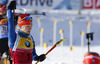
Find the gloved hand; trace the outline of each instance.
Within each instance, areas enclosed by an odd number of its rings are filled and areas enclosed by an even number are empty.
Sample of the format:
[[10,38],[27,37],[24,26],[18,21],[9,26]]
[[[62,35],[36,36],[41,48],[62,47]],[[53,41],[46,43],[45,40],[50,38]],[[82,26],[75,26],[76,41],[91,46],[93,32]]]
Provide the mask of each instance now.
[[8,9],[14,10],[15,8],[16,10],[16,1],[11,1],[9,5],[8,4]]
[[46,58],[45,54],[41,54],[41,55],[36,57],[36,61],[37,60],[41,62],[45,60]]

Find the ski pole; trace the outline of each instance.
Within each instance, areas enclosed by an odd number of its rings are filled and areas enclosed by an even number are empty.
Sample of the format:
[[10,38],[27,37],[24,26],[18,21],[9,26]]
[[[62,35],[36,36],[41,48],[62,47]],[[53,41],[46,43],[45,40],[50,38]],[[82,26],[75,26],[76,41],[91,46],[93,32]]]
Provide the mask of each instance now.
[[[47,52],[45,55],[46,56],[48,54],[56,47],[61,43],[67,39],[65,38],[61,39],[60,40],[48,51]],[[35,63],[36,64],[40,62],[40,61],[40,60]]]
[[17,16],[21,16],[23,14],[35,15],[42,15],[46,16],[45,12],[39,13],[17,13],[15,12],[16,17]]
[[[46,12],[39,12],[36,10],[23,9],[16,9],[15,12],[16,15],[19,16],[22,14],[26,14],[33,15],[42,15],[46,16]],[[22,11],[23,11],[23,12],[22,13]]]

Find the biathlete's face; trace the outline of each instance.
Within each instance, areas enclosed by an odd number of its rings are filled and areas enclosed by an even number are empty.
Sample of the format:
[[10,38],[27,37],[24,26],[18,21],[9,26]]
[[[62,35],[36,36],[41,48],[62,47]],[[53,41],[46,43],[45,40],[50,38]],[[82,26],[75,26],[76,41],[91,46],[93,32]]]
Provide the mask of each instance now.
[[19,28],[24,32],[28,34],[30,34],[32,27],[32,25],[24,25]]

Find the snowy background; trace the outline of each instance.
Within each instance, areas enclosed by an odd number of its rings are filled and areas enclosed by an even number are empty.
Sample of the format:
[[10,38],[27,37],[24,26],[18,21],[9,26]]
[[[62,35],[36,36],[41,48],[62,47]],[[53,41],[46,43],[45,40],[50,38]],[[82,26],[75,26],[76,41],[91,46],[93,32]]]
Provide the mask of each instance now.
[[[64,33],[62,34],[64,34],[64,38],[68,38],[67,39],[64,43],[64,45],[69,45],[70,30],[70,26],[69,21],[72,21],[73,29],[73,33],[72,31],[73,35],[72,35],[73,37],[73,45],[78,46],[82,45],[81,44],[81,32],[84,31],[84,45],[86,45],[86,34],[88,30],[87,29],[88,25],[86,24],[89,22],[91,23],[90,28],[90,32],[93,32],[94,34],[94,38],[91,44],[92,46],[96,45],[100,45],[100,38],[99,40],[100,36],[99,37],[100,29],[99,31],[100,27],[100,12],[98,11],[89,11],[87,10],[81,11],[81,14],[78,14],[78,11],[73,10],[73,11],[64,10],[66,11],[62,10],[61,11],[55,10],[47,11],[49,10],[46,11],[46,16],[35,15],[33,16],[32,14],[33,18],[33,26],[31,34],[32,34],[36,42],[36,45],[40,45],[40,28],[43,28],[44,29],[43,34],[43,43],[47,43],[48,45],[52,45],[53,43],[53,35],[54,21],[56,18],[57,22],[56,36],[56,40],[57,42],[60,38],[59,30],[62,29]],[[38,25],[37,19],[39,18],[40,18],[40,23],[42,24]]]
[[[60,45],[53,50],[53,51],[48,54],[46,60],[42,62],[38,63],[41,64],[83,64],[83,60],[84,56],[87,52],[88,51],[86,38],[87,28],[87,23],[91,21],[90,32],[93,32],[94,38],[92,42],[90,39],[90,51],[93,52],[98,52],[96,53],[100,54],[100,34],[99,36],[100,30],[100,19],[99,10],[98,12],[94,11],[91,11],[91,12],[87,10],[81,11],[81,14],[78,14],[78,11],[74,12],[72,11],[68,12],[70,11],[62,11],[52,10],[50,11],[46,12],[46,16],[39,16],[37,15],[33,16],[33,28],[31,33],[33,36],[35,40],[36,46],[36,50],[38,55],[45,53],[44,54],[53,46],[53,30],[54,22],[53,22],[56,18],[57,22],[57,27],[56,36],[56,40],[57,42],[60,38],[59,30],[62,29],[64,32],[64,38],[66,38],[66,40],[62,43],[65,45],[61,46]],[[73,26],[73,43],[72,45],[74,46],[74,50],[72,51],[71,52],[70,45],[70,35],[68,34],[70,34],[69,30],[70,32],[70,27],[69,22],[71,19]],[[47,48],[44,48],[42,43],[42,47],[40,47],[40,28],[43,28],[44,29],[43,34],[43,43],[47,43]],[[81,31],[84,31],[84,38],[83,36],[84,43],[83,41],[84,45],[82,47],[81,45]],[[39,27],[37,20],[39,17],[41,21],[41,25]],[[34,61],[33,61],[33,64],[36,62]]]
[[[59,46],[57,47],[52,51],[48,54],[46,60],[42,61],[44,62],[40,62],[37,64],[83,64],[83,60],[84,56],[87,52],[87,47],[83,47],[83,48],[79,46],[75,46],[73,51],[71,51],[69,46],[62,46],[64,47]],[[41,55],[39,54],[46,53],[51,47],[44,48],[42,47],[36,47],[37,53],[37,54]],[[96,53],[100,54],[100,46],[95,46],[93,47],[92,45],[91,50],[93,52],[98,52]],[[35,61],[33,61],[33,64],[35,64]]]

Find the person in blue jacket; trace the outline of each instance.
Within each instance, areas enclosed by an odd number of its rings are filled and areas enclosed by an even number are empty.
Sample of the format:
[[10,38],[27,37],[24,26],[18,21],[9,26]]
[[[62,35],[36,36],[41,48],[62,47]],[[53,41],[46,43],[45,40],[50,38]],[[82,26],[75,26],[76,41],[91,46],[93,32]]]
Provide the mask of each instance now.
[[9,44],[11,55],[12,53],[12,58],[13,64],[32,64],[33,59],[35,61],[41,61],[45,60],[46,57],[45,54],[41,54],[39,57],[36,53],[35,46],[35,42],[33,38],[30,34],[30,32],[32,28],[33,24],[32,23],[32,17],[31,17],[27,14],[22,14],[18,19],[18,25],[19,29],[16,34],[14,24],[14,22],[12,10],[15,9],[11,6],[17,6],[15,4],[16,2],[15,1],[11,1],[11,2],[8,6],[7,15],[8,13],[8,34]]
[[[9,61],[10,59],[10,55],[9,51],[8,42],[8,21],[6,13],[7,15],[7,5],[6,7],[7,0],[0,0],[0,64],[4,64],[4,59],[6,59],[7,57]],[[5,55],[6,55],[6,56],[5,57]],[[9,58],[8,58],[8,57],[9,57]]]
[[0,4],[0,58],[1,60],[1,56],[2,56],[4,52],[7,52],[9,48],[8,47],[8,21],[6,15],[7,8],[6,8],[5,4]]

